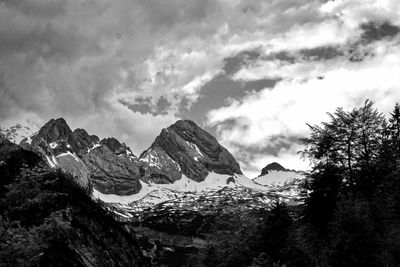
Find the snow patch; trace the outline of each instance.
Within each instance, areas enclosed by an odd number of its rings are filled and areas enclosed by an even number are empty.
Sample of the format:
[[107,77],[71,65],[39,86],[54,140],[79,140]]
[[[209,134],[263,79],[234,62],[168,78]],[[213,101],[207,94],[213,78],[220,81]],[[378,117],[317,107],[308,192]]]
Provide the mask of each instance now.
[[190,179],[184,175],[182,175],[182,178],[178,180],[171,184],[157,184],[156,186],[166,189],[187,192],[199,192],[212,189],[219,189],[228,186],[232,186],[232,184],[227,184],[227,179],[233,176],[229,175],[218,174],[211,171],[203,181],[199,182],[193,181],[195,180]]
[[[22,140],[28,140],[34,135],[29,127],[21,125],[22,124],[17,123],[17,124],[8,128],[1,128],[0,126],[0,133],[7,139],[12,142],[16,144],[20,144]],[[28,143],[30,144],[31,143],[31,139]]]
[[26,143],[31,144],[32,143],[32,139],[36,136],[38,132],[36,132],[32,134],[27,137],[25,141]]
[[94,145],[92,146],[94,147],[89,148],[87,152],[88,153],[94,149],[101,146],[100,144],[96,144]]
[[178,171],[181,171],[181,169],[178,163],[173,160],[168,154],[163,151],[162,155],[160,155],[158,151],[153,149],[149,149],[140,159],[140,161],[148,163],[150,167],[156,167],[160,169],[163,167],[161,160],[162,159],[167,162],[169,161],[173,163]]
[[50,143],[49,145],[51,149],[54,149],[59,145],[55,142]]
[[131,195],[122,196],[114,194],[104,194],[93,188],[93,197],[101,200],[107,203],[114,203],[127,204],[138,201],[142,201],[153,205],[175,198],[176,191],[181,192],[200,192],[210,190],[217,190],[223,187],[230,187],[235,186],[231,183],[227,185],[227,179],[232,176],[228,175],[223,175],[214,173],[210,173],[203,182],[198,182],[194,181],[183,175],[182,178],[171,184],[150,184],[140,181],[142,187],[139,193]]
[[293,180],[305,178],[303,174],[289,171],[269,171],[266,175],[255,178],[254,181],[255,182],[262,185],[267,186],[282,186],[289,182],[293,181]]
[[124,196],[113,194],[104,194],[99,191],[95,189],[93,189],[93,197],[102,200],[103,202],[110,203],[115,203],[128,204],[135,201],[142,199],[154,190],[156,190],[156,188],[154,188],[150,185],[141,181],[140,182],[142,186],[142,187],[139,193],[131,195],[124,195]]
[[80,161],[78,157],[74,154],[69,151],[68,152],[57,155],[57,158],[62,157],[68,156],[72,156],[76,161]]
[[[196,152],[198,156],[203,157],[203,155],[199,148],[198,149],[197,145],[188,141],[185,142],[190,146],[188,147],[190,147]],[[198,161],[198,157],[194,157],[197,158]]]
[[141,161],[146,162],[148,163],[150,167],[156,167],[160,168],[162,167],[160,163],[159,162],[159,156],[155,150],[151,149],[149,149],[143,156],[140,160]]
[[57,162],[53,154],[52,158],[50,158],[50,157],[46,155],[46,159],[48,163],[51,168],[56,168],[57,166]]

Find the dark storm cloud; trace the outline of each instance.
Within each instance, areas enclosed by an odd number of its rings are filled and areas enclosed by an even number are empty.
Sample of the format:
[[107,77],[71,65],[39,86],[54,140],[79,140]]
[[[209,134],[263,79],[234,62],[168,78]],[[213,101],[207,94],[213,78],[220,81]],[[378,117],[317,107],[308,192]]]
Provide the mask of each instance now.
[[361,41],[363,44],[367,44],[372,42],[379,41],[385,39],[389,39],[394,37],[400,33],[400,27],[397,26],[392,24],[392,23],[387,21],[382,23],[376,22],[371,22],[373,21],[360,25],[363,32],[361,37]]
[[[112,4],[107,1],[51,1],[47,0],[13,1],[0,1],[0,73],[3,73],[4,86],[1,93],[10,101],[15,100],[21,109],[30,106],[34,111],[43,95],[54,101],[58,109],[65,107],[63,113],[75,114],[107,108],[108,97],[115,92],[115,87],[123,83],[120,74],[120,69],[127,69],[130,78],[124,84],[135,88],[138,82],[132,70],[154,51],[155,40],[161,40],[168,35],[171,41],[182,33],[174,32],[171,27],[179,26],[183,29],[191,29],[190,24],[195,25],[216,9],[213,1],[179,1],[175,0],[163,1],[116,1]],[[158,110],[165,110],[168,106],[164,98],[159,98]],[[7,110],[1,110],[3,115]],[[44,111],[39,107],[38,112]]]
[[[147,58],[153,55],[155,47],[164,42],[173,42],[183,36],[197,32],[202,32],[202,27],[209,27],[201,22],[208,15],[218,11],[213,1],[185,1],[171,0],[162,2],[137,0],[133,1],[118,0],[110,2],[102,0],[70,1],[35,0],[7,1],[2,0],[0,5],[0,121],[26,121],[27,116],[33,117],[40,125],[53,117],[65,117],[69,122],[101,136],[113,136],[119,137],[129,144],[147,146],[162,127],[174,121],[174,116],[166,114],[170,104],[165,96],[158,96],[150,110],[148,116],[162,115],[166,117],[157,116],[155,125],[143,125],[142,130],[131,126],[149,119],[128,109],[121,108],[117,101],[120,93],[127,94],[140,89],[139,84],[147,78],[146,70],[142,65]],[[114,127],[98,127],[100,121],[105,120]],[[139,109],[146,109],[146,103],[139,103]],[[124,123],[124,127],[119,127],[119,123]]]
[[[0,123],[25,119],[28,114],[41,124],[51,117],[65,117],[72,127],[81,127],[101,136],[114,136],[140,150],[151,143],[160,130],[180,117],[184,117],[202,122],[205,114],[212,110],[228,106],[236,101],[242,104],[249,94],[266,92],[265,102],[277,93],[279,84],[288,82],[299,73],[306,72],[310,66],[323,66],[326,61],[339,61],[343,50],[348,57],[348,47],[341,40],[355,33],[347,28],[346,21],[354,23],[361,16],[363,21],[375,21],[362,15],[373,13],[373,9],[363,11],[365,5],[360,5],[347,12],[343,3],[329,11],[322,11],[320,0],[278,0],[270,1],[248,0],[230,1],[200,0],[58,0],[0,0]],[[390,40],[399,32],[393,21],[386,26],[381,23],[364,26],[364,40]],[[262,138],[263,132],[244,123],[232,122],[232,130],[246,126],[252,139]],[[272,150],[256,152],[251,144],[242,148],[260,155],[264,153],[275,153],[271,145],[259,144]],[[276,130],[291,136],[298,126],[289,127]],[[294,91],[269,104],[285,103]],[[343,33],[338,42],[331,37],[336,30]],[[243,70],[249,70],[249,74],[242,79],[235,77]],[[275,75],[271,77],[262,67],[263,61]],[[232,135],[232,139],[246,139],[244,135]],[[386,20],[394,20],[399,16],[391,14]],[[233,104],[235,115],[239,104]],[[357,53],[361,55],[363,51],[356,47]],[[259,70],[260,75],[251,70],[255,68]],[[340,16],[351,16],[341,21]],[[275,142],[285,148],[280,142],[278,138]],[[255,125],[262,125],[256,119]],[[276,121],[278,116],[269,119]]]
[[[182,116],[191,118],[199,122],[203,122],[208,111],[219,108],[227,104],[232,99],[240,99],[248,93],[251,92],[257,92],[265,88],[273,88],[280,79],[264,79],[249,81],[233,81],[228,75],[222,74],[215,77],[207,83],[203,85],[199,92],[200,95],[198,100],[189,109],[181,108]],[[185,102],[180,104],[185,107]],[[236,65],[236,62],[232,63]]]
[[372,45],[376,42],[382,41],[384,40],[389,41],[399,36],[400,36],[400,27],[397,26],[388,21],[382,22],[374,21],[370,21],[370,22],[359,25],[362,32],[361,36],[356,40],[349,44],[346,51],[347,52],[349,61],[357,63],[361,62],[374,57],[375,56]]
[[339,56],[343,56],[345,54],[344,53],[340,48],[331,46],[325,46],[323,47],[319,47],[308,49],[303,49],[298,52],[303,59],[310,61],[314,61],[329,60]]
[[167,110],[172,105],[168,101],[166,97],[161,96],[156,102],[157,103],[153,103],[153,98],[151,97],[137,97],[131,102],[128,101],[123,99],[119,99],[118,102],[127,107],[134,112],[138,112],[142,114],[151,114],[154,116],[167,114]]
[[242,51],[235,55],[224,59],[224,65],[223,69],[227,75],[231,75],[236,73],[238,71],[243,68],[243,66],[251,62],[258,60],[262,54],[261,51],[257,50],[244,50],[246,51]]
[[280,52],[271,53],[264,57],[264,60],[278,60],[284,62],[291,63],[291,64],[295,63],[297,59],[293,54],[293,52],[285,51],[278,51]]

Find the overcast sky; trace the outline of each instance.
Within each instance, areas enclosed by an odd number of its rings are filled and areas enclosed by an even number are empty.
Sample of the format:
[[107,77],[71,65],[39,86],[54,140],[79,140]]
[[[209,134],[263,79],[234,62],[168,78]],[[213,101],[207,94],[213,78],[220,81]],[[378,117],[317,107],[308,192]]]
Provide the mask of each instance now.
[[400,0],[349,0],[345,1],[277,0],[62,0],[0,0],[0,125],[6,127],[19,123],[36,128],[52,118],[64,117],[73,129],[79,127],[101,137],[113,136],[128,144],[137,155],[149,146],[161,129],[180,119],[192,119],[212,133],[236,157],[245,173],[251,176],[257,175],[266,164],[276,160],[288,168],[305,169],[308,165],[296,155],[302,148],[297,140],[309,133],[306,123],[316,124],[327,119],[327,113],[340,106],[348,109],[361,104],[368,98],[374,101],[379,109],[388,113],[400,99]]

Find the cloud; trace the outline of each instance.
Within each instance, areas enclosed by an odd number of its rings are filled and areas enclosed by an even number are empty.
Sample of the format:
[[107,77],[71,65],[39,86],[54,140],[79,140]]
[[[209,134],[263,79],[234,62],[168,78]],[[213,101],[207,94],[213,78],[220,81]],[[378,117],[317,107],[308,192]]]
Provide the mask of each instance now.
[[154,104],[151,97],[142,98],[144,97],[138,97],[133,100],[133,104],[128,101],[123,99],[119,99],[118,102],[126,106],[131,110],[134,112],[139,112],[142,114],[151,114],[154,116],[160,115],[165,115],[168,113],[167,110],[171,105],[165,97],[161,96]]
[[[293,137],[307,136],[309,131],[306,123],[317,124],[327,119],[326,112],[333,112],[336,107],[341,106],[348,109],[361,104],[368,98],[374,100],[379,108],[385,112],[389,112],[393,107],[395,102],[400,100],[400,59],[398,55],[400,51],[397,41],[376,42],[373,50],[374,56],[363,61],[355,63],[341,57],[316,63],[307,61],[290,64],[274,66],[274,73],[287,75],[285,79],[279,82],[272,90],[266,89],[247,96],[240,100],[234,100],[231,104],[208,112],[208,123],[212,126],[216,127],[218,136],[229,149],[237,151],[239,147],[241,151],[256,151],[262,148],[274,147],[277,152],[262,156],[258,158],[273,159],[281,158],[282,163],[289,168],[305,168],[305,164],[298,157],[293,148],[300,148],[299,144],[294,141]],[[250,168],[249,172],[254,172],[254,158],[247,159],[242,159],[242,165]],[[289,140],[290,147],[280,151],[283,147],[280,139]],[[259,169],[269,162],[265,162],[258,167]],[[224,122],[228,122],[227,126]]]
[[[0,125],[7,125],[12,122],[39,126],[53,117],[65,117],[73,128],[80,127],[102,137],[115,136],[130,145],[137,154],[148,146],[161,129],[183,117],[200,121],[209,112],[207,128],[224,141],[244,163],[255,162],[266,153],[276,156],[294,155],[290,145],[299,136],[305,134],[303,118],[311,118],[307,122],[322,120],[324,112],[331,110],[342,101],[344,105],[356,102],[360,95],[375,97],[382,103],[390,102],[388,97],[396,97],[393,73],[397,71],[396,47],[398,40],[397,30],[400,24],[400,4],[394,0],[364,1],[274,0],[270,1],[244,0],[231,1],[223,0],[166,0],[161,2],[156,0],[86,0],[76,1],[24,0],[18,1],[0,0]],[[331,104],[326,98],[336,99]],[[240,147],[237,140],[244,141]],[[254,144],[257,140],[266,143]]]
[[182,107],[180,111],[180,115],[196,121],[202,125],[206,118],[206,114],[209,110],[216,109],[230,102],[235,99],[241,99],[246,95],[260,90],[266,88],[272,88],[278,80],[276,79],[264,79],[249,81],[235,81],[226,74],[219,74],[199,88],[199,93],[195,103],[189,106],[185,103],[181,103]]
[[[113,135],[141,149],[148,146],[161,129],[177,119],[174,113],[167,114],[170,107],[170,96],[174,97],[180,93],[171,93],[172,87],[155,94],[164,84],[169,83],[178,77],[172,73],[175,67],[168,68],[169,61],[165,60],[166,67],[159,69],[160,65],[154,65],[155,73],[149,68],[153,58],[163,61],[159,54],[169,54],[162,48],[164,43],[174,43],[186,33],[197,28],[210,12],[217,10],[213,1],[186,1],[184,6],[181,1],[169,1],[167,8],[154,1],[83,1],[57,1],[36,0],[32,1],[0,1],[0,124],[5,125],[12,121],[26,124],[35,119],[35,124],[40,125],[53,117],[65,117],[74,127],[86,127],[89,132],[105,136]],[[140,97],[147,99],[148,95],[155,95],[154,102],[147,114],[136,114],[141,110],[125,108],[118,100],[122,98],[126,101]],[[197,61],[196,52],[184,53],[185,61]],[[109,124],[111,126],[99,129],[98,125]],[[146,86],[152,78],[156,78],[149,84],[157,86]],[[189,75],[186,82],[197,75]],[[122,122],[121,117],[130,122]]]

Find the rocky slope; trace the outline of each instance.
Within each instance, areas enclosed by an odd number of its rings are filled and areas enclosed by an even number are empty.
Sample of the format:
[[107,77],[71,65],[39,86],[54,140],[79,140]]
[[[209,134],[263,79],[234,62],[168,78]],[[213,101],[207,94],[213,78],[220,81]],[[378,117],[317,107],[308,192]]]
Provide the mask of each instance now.
[[52,168],[60,167],[64,171],[70,173],[74,176],[77,183],[86,188],[92,183],[95,189],[108,194],[133,194],[139,192],[141,187],[139,180],[139,167],[136,163],[137,159],[126,145],[119,142],[113,138],[109,138],[101,140],[95,135],[90,135],[83,129],[77,129],[72,131],[64,119],[60,118],[55,120],[51,120],[42,127],[37,134],[32,137],[31,141],[27,138],[22,141],[20,146],[38,153]]
[[20,146],[37,153],[53,168],[59,167],[63,170],[73,175],[81,186],[86,187],[93,183],[94,189],[104,194],[131,195],[139,192],[142,186],[139,179],[144,183],[170,184],[185,177],[197,182],[201,182],[211,173],[233,175],[242,173],[238,164],[230,153],[218,143],[215,138],[191,121],[185,120],[178,121],[161,132],[149,149],[143,152],[139,158],[134,156],[131,149],[114,138],[107,138],[100,140],[96,135],[89,135],[83,128],[72,131],[64,119],[60,118],[51,120],[42,127],[39,132],[21,141]]
[[143,180],[147,182],[160,183],[172,183],[182,178],[183,175],[194,181],[199,182],[203,181],[210,172],[229,175],[242,174],[239,165],[227,149],[221,146],[214,137],[193,122],[188,120],[179,120],[174,124],[163,130],[148,150],[144,151],[138,159],[145,164],[145,173]]

